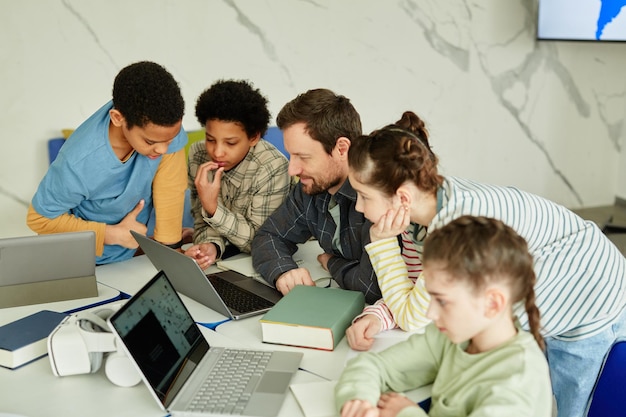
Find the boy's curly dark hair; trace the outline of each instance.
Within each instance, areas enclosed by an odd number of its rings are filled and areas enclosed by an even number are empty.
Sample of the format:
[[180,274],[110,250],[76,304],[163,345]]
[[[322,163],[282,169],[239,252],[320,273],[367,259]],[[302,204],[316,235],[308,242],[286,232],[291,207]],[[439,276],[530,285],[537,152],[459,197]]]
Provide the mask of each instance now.
[[216,119],[222,121],[240,123],[248,136],[252,137],[258,133],[264,135],[270,122],[270,113],[267,107],[268,101],[263,95],[248,82],[244,80],[218,80],[200,95],[197,100],[195,113],[198,121],[203,126],[210,120]]
[[184,114],[184,101],[178,84],[170,73],[162,66],[153,62],[141,61],[132,64],[122,69],[115,78],[113,88],[113,105],[124,117],[129,129],[135,126],[142,127],[149,123],[161,126],[172,126],[181,120]]

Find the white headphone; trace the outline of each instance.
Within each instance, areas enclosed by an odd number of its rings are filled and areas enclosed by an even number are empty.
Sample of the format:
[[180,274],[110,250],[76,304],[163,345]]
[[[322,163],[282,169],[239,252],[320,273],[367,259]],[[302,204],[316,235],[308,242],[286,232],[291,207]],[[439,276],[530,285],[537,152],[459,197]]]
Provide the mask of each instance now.
[[128,387],[133,386],[140,382],[141,378],[133,364],[122,350],[117,347],[115,336],[110,332],[106,319],[118,309],[120,305],[114,305],[110,308],[105,308],[94,312],[84,311],[66,317],[50,334],[47,341],[48,352],[53,374],[59,376],[94,373],[100,369],[104,360],[105,363],[105,374],[110,381],[119,386]]

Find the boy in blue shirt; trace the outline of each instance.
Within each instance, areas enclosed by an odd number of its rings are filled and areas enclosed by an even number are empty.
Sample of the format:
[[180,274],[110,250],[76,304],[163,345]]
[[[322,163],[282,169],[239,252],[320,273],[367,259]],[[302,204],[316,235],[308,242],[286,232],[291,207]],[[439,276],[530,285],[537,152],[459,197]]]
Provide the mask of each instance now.
[[156,63],[143,61],[131,64],[120,71],[114,81],[113,98],[78,127],[63,146],[41,182],[33,198],[27,217],[27,225],[39,234],[91,230],[96,233],[96,264],[104,264],[124,260],[133,256],[138,245],[129,230],[146,233],[148,219],[153,208],[157,219],[153,238],[172,247],[180,246],[181,241],[184,194],[186,186],[186,165],[184,147],[188,138],[182,127],[184,103],[178,84],[167,70]]

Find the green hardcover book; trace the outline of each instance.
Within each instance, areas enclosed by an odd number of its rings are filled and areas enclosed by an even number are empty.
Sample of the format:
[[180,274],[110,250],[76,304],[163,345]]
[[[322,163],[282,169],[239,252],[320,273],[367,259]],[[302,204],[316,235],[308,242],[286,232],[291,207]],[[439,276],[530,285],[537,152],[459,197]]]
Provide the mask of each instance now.
[[353,319],[362,312],[364,305],[364,295],[360,292],[341,289],[299,285],[295,287],[261,318],[262,336],[262,342],[288,345],[326,350],[333,350],[344,336]]

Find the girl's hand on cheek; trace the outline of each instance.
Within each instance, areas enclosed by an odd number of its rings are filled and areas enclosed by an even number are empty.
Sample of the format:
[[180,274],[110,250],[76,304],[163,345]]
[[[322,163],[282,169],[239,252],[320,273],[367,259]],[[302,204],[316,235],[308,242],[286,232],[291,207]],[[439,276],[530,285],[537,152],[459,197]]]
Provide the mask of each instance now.
[[410,223],[410,217],[408,207],[403,205],[398,207],[397,209],[390,209],[381,217],[377,223],[373,224],[370,230],[370,238],[372,242],[396,236],[400,234],[406,230]]

